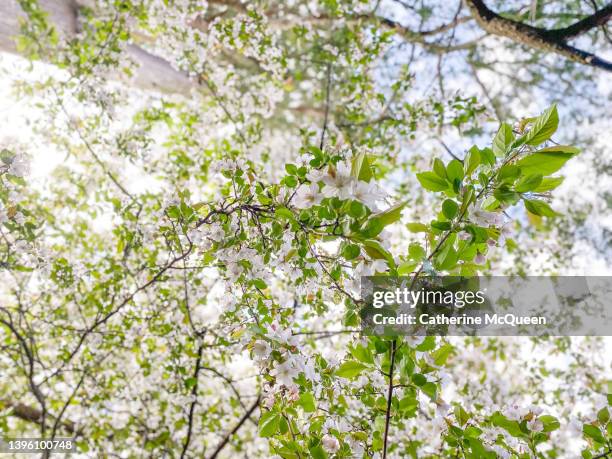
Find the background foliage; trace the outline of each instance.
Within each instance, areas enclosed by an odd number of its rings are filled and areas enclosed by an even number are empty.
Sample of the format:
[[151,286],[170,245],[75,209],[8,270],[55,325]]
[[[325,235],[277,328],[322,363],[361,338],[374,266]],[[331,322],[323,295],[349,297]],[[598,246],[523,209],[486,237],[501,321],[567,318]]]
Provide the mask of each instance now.
[[[90,1],[62,11],[61,2],[22,0],[19,35],[10,50],[28,59],[3,56],[3,71],[20,106],[8,106],[0,165],[0,428],[5,435],[76,436],[83,457],[521,457],[604,457],[611,450],[609,340],[602,338],[364,338],[357,333],[360,275],[448,273],[603,274],[609,273],[610,205],[608,103],[610,83],[605,60],[610,7],[596,2],[488,2],[492,17],[479,2],[394,1],[244,2]],[[567,47],[598,56],[597,60],[576,54]]]

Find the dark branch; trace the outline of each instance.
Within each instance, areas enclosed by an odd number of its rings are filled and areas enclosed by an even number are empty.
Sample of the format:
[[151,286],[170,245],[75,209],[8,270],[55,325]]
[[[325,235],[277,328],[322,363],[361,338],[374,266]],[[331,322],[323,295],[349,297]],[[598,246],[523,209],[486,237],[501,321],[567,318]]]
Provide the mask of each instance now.
[[199,375],[201,368],[201,363],[203,351],[203,347],[201,344],[198,349],[196,363],[194,371],[193,377],[195,381],[191,391],[191,395],[193,399],[190,406],[188,417],[188,429],[186,437],[184,443],[181,455],[181,459],[183,459],[186,455],[188,450],[192,435],[195,411],[197,401],[198,385]]
[[259,405],[262,396],[258,396],[256,400],[246,413],[243,416],[234,427],[223,439],[208,459],[215,459],[222,450],[226,445],[234,434],[239,430],[250,417],[255,410]]
[[397,347],[397,339],[395,339],[391,342],[390,355],[390,360],[389,381],[387,395],[387,403],[385,415],[385,425],[383,441],[383,453],[382,458],[386,459],[387,455],[388,443],[388,439],[391,415],[392,402],[393,392],[394,387],[393,382],[395,362]]
[[[19,402],[15,402],[4,399],[0,401],[0,405],[11,408],[13,410],[9,414],[26,421],[41,425],[42,421],[42,411],[38,409]],[[64,421],[60,423],[68,433],[76,433],[76,431],[74,423],[70,421]]]
[[565,29],[567,36],[559,32],[535,27],[503,17],[489,9],[482,0],[466,0],[466,3],[472,14],[482,29],[491,34],[505,37],[529,47],[561,55],[573,61],[612,72],[612,63],[600,58],[593,54],[576,48],[567,44],[566,40],[576,36],[595,26],[590,24],[603,25],[609,16],[605,11],[608,7],[595,13],[590,21],[588,17]]
[[583,34],[594,28],[604,26],[612,17],[612,3],[609,4],[587,17],[567,27],[549,31],[549,36],[554,39],[567,41]]

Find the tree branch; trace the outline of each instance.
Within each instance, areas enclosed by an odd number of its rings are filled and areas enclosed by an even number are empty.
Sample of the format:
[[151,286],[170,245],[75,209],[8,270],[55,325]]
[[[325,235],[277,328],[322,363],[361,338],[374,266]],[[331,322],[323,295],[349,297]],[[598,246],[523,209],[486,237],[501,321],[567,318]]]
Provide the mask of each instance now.
[[566,29],[565,35],[557,30],[549,30],[535,27],[503,17],[489,9],[482,0],[466,0],[466,3],[472,14],[482,29],[491,34],[506,37],[518,43],[537,49],[558,54],[576,62],[612,72],[612,63],[600,58],[593,54],[566,44],[567,39],[574,37],[599,24],[605,23],[610,16],[610,12],[605,13],[609,6],[597,12],[593,16],[584,19]]
[[382,458],[387,459],[388,437],[391,414],[392,401],[394,385],[393,384],[394,369],[395,365],[395,360],[397,348],[397,338],[391,342],[390,356],[390,360],[389,381],[387,395],[387,403],[385,415],[385,425],[383,441],[383,451]]
[[549,31],[549,35],[554,39],[567,41],[583,34],[596,27],[604,26],[612,17],[612,2],[591,15],[567,27]]
[[191,391],[191,395],[193,399],[190,406],[188,417],[188,429],[181,454],[180,458],[183,459],[186,455],[188,450],[192,435],[195,410],[197,402],[198,383],[200,370],[201,370],[201,363],[203,352],[203,347],[201,344],[198,348],[196,363],[194,371],[193,377],[195,381]]
[[[42,421],[42,411],[38,409],[19,402],[15,402],[5,399],[0,400],[0,405],[3,405],[12,409],[11,415],[28,422],[29,422],[41,425]],[[61,424],[65,429],[68,432],[72,434],[77,433],[73,422],[69,421],[62,421]]]
[[226,445],[234,434],[239,430],[250,417],[255,410],[259,405],[261,399],[261,395],[259,395],[254,403],[238,422],[234,427],[223,439],[208,459],[215,459],[222,450]]
[[[378,17],[381,24],[387,28],[393,29],[401,36],[411,42],[417,43],[429,51],[435,54],[443,54],[458,51],[467,50],[473,48],[484,36],[478,37],[474,39],[461,43],[445,46],[425,40],[426,36],[434,35],[445,31],[451,29],[458,24],[465,21],[457,19],[457,20],[433,30],[421,32],[414,31],[393,20],[382,17]],[[361,18],[370,18],[366,15],[362,15]]]

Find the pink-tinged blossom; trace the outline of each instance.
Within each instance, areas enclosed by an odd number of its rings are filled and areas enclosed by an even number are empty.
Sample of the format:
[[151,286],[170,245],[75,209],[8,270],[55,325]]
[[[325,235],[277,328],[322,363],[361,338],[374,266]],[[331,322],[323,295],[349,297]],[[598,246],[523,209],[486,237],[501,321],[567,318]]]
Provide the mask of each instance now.
[[275,402],[275,397],[274,393],[269,393],[263,398],[262,403],[265,408],[270,409],[274,406]]
[[298,400],[300,396],[299,388],[295,385],[291,385],[288,389],[286,395],[287,400],[290,402],[294,402]]
[[322,439],[322,443],[323,447],[327,452],[332,454],[337,452],[340,448],[340,444],[337,438],[332,435],[328,434],[325,434]]
[[274,369],[270,371],[270,375],[274,376],[277,382],[288,387],[292,386],[294,383],[293,379],[298,376],[298,370],[289,359],[284,362],[276,365]]

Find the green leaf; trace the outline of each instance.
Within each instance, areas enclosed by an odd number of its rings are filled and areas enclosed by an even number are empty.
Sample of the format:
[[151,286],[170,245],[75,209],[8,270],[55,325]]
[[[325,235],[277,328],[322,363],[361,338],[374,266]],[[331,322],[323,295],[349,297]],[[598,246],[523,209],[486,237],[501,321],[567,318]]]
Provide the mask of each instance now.
[[404,201],[386,210],[376,214],[375,213],[375,217],[379,219],[385,227],[397,221],[401,218],[401,213],[403,209],[406,205],[408,201]]
[[363,217],[367,214],[366,206],[361,203],[357,201],[351,201],[351,202],[348,209],[348,214],[352,217],[358,219]]
[[432,353],[432,355],[435,364],[439,366],[443,366],[446,362],[449,356],[451,355],[454,348],[451,344],[444,344],[444,345]]
[[492,150],[495,155],[499,157],[505,156],[514,142],[515,138],[514,134],[510,125],[506,123],[502,123],[496,135],[493,140],[492,146]]
[[355,244],[347,244],[343,247],[342,252],[342,256],[347,260],[352,260],[356,258],[360,255],[361,251],[359,246]]
[[351,353],[357,360],[365,363],[374,364],[374,358],[372,353],[368,347],[361,345],[357,345],[351,349]]
[[603,425],[607,423],[610,419],[610,415],[609,411],[607,407],[604,407],[598,412],[597,417],[599,422]]
[[288,163],[286,164],[285,165],[285,169],[288,174],[293,175],[297,175],[297,173],[298,169],[296,165]]
[[278,207],[275,211],[276,216],[281,218],[290,220],[294,220],[295,218],[293,214],[288,208],[284,207]]
[[352,161],[351,176],[365,182],[369,182],[373,177],[372,170],[367,154],[363,152],[355,156]]
[[463,179],[464,173],[463,164],[458,160],[454,159],[449,162],[447,166],[446,171],[448,179],[451,183],[458,179],[459,180]]
[[413,223],[408,223],[406,226],[409,231],[415,233],[424,232],[428,232],[428,226],[424,224],[416,222],[411,222]]
[[445,231],[450,230],[452,226],[450,222],[446,221],[432,221],[431,223],[431,227],[438,230]]
[[564,180],[564,177],[551,177],[547,178],[543,178],[542,182],[532,191],[539,192],[544,192],[552,190],[559,186]]
[[504,203],[515,204],[521,197],[514,191],[504,185],[503,187],[497,188],[494,192],[494,196],[499,202]]
[[500,168],[497,174],[498,181],[509,183],[513,183],[516,178],[518,178],[521,172],[520,168],[514,165],[507,164]]
[[414,260],[420,261],[421,260],[426,256],[426,252],[425,250],[420,244],[416,243],[411,243],[409,246],[408,251],[409,257]]
[[451,220],[457,215],[459,208],[458,204],[454,201],[450,199],[447,199],[443,202],[442,207],[442,211],[445,216],[450,220]]
[[369,238],[373,238],[380,234],[385,227],[382,221],[376,216],[372,216],[372,217],[368,219],[362,229],[362,233],[364,237]]
[[281,416],[277,413],[272,411],[268,411],[261,416],[259,422],[258,431],[259,429],[259,436],[264,438],[269,437],[275,434],[279,429]]
[[487,241],[489,237],[486,229],[485,228],[473,225],[467,225],[465,229],[469,233],[473,236],[473,242],[478,243],[483,243]]
[[573,155],[579,154],[581,150],[577,147],[566,145],[555,145],[550,147],[542,148],[535,153],[569,153]]
[[522,193],[523,192],[532,191],[536,189],[542,182],[543,178],[542,174],[532,174],[525,176],[520,179],[515,186],[515,190]]
[[554,217],[558,215],[548,204],[543,201],[537,200],[524,200],[525,208],[531,213],[539,216]]
[[525,135],[518,139],[519,145],[526,144],[534,146],[538,145],[549,139],[557,129],[559,121],[556,105],[552,105],[549,109],[545,110],[540,116],[535,119],[529,131]]
[[416,268],[418,263],[414,262],[405,262],[400,264],[397,268],[397,272],[398,276],[403,276],[410,275]]
[[289,175],[291,176],[286,176],[283,180],[283,181],[288,187],[293,188],[297,187],[298,183],[297,177]]
[[335,372],[336,376],[349,379],[352,379],[360,375],[367,367],[365,364],[353,360],[349,360],[344,362]]
[[305,412],[314,412],[316,409],[316,405],[314,397],[311,392],[302,392],[298,401],[298,404],[302,407]]
[[363,241],[364,248],[366,252],[371,258],[376,259],[382,259],[386,260],[390,267],[395,267],[395,263],[393,257],[378,241],[372,240]]
[[447,181],[441,178],[433,172],[424,172],[416,174],[418,180],[425,189],[436,192],[443,191],[449,189],[449,185]]
[[523,174],[526,175],[537,174],[548,175],[557,172],[571,158],[576,155],[572,153],[544,152],[539,151],[523,158],[515,164],[520,167]]
[[[454,411],[455,417],[461,426],[465,425],[468,421],[470,417],[469,415],[462,406],[458,405],[456,405],[454,409]],[[481,431],[480,432],[478,428],[473,432],[472,436],[477,437],[480,435]],[[467,428],[466,430],[466,434],[467,434]]]
[[490,419],[492,424],[505,430],[511,435],[515,437],[524,437],[524,434],[520,428],[518,421],[509,420],[499,412],[495,412]]
[[436,338],[433,336],[427,336],[423,341],[423,342],[415,347],[415,349],[421,352],[426,352],[435,349],[436,345]]
[[262,279],[256,278],[257,279],[253,279],[252,282],[253,286],[260,290],[264,290],[267,289],[267,285]]
[[490,148],[484,148],[480,150],[479,151],[481,157],[481,161],[483,164],[486,163],[492,166],[496,163],[496,158],[493,152]]
[[605,439],[602,433],[598,427],[588,424],[584,424],[583,427],[583,434],[587,437],[599,443],[605,443]]
[[543,431],[546,432],[550,432],[556,430],[560,428],[560,424],[557,418],[553,416],[549,415],[543,415],[538,418],[542,423],[543,425]]
[[472,147],[468,152],[464,160],[465,175],[467,176],[471,175],[474,170],[480,165],[481,160],[481,156],[480,152],[476,147]]
[[437,385],[432,382],[427,382],[427,383],[423,385],[420,389],[433,400],[437,399],[436,398]]
[[446,169],[443,162],[438,158],[434,158],[433,168],[434,172],[441,178],[445,180],[446,180],[447,176],[446,173]]
[[289,426],[287,421],[284,416],[280,416],[279,429],[280,434],[283,435],[288,432],[289,428]]
[[311,455],[313,459],[325,459],[329,458],[326,452],[321,445],[322,444],[317,444],[317,445],[310,447],[309,448],[310,455]]

